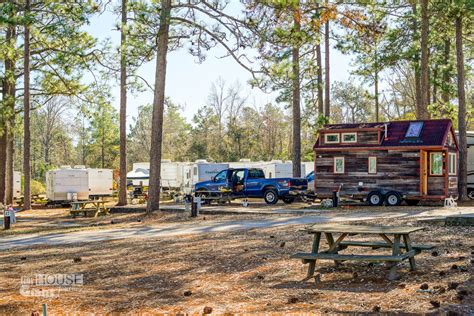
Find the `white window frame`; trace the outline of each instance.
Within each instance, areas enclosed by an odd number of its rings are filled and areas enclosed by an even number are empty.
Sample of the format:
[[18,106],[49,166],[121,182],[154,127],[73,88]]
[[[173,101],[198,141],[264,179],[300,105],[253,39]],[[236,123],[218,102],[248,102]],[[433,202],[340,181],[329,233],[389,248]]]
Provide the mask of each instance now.
[[[457,175],[457,153],[448,153],[448,174],[451,175]],[[453,167],[454,172],[450,171],[452,170],[451,167]],[[450,159],[453,158],[452,160]]]
[[[345,172],[345,157],[334,157],[334,161],[333,166],[334,170],[333,170],[335,174],[344,174]],[[336,165],[337,165],[336,161],[340,159],[342,159],[342,171],[337,171]]]
[[[333,144],[340,143],[340,133],[325,133],[324,136],[325,143],[329,144]],[[328,136],[337,136],[337,140],[335,141],[330,141],[328,140]]]
[[[369,156],[368,159],[368,174],[377,174],[377,157],[375,156]],[[373,158],[375,161],[375,172],[371,172],[370,169],[370,163]]]
[[[342,133],[341,136],[341,142],[344,143],[357,143],[357,132],[349,132],[347,133]],[[355,136],[355,140],[351,141],[345,141],[344,138],[345,135],[353,135]]]
[[[443,152],[430,152],[429,159],[430,159],[429,170],[429,175],[432,176],[443,176],[444,172],[443,164]],[[431,172],[433,171],[432,163],[433,165],[433,158],[431,158],[435,155],[441,155],[441,163],[442,161],[441,169],[441,173],[435,173]]]

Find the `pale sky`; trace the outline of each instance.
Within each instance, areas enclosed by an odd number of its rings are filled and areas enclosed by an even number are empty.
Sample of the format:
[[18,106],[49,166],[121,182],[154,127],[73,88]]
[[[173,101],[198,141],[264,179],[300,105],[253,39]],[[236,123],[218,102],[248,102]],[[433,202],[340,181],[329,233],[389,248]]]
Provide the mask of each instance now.
[[[227,83],[232,83],[238,80],[251,98],[259,107],[275,99],[273,95],[263,93],[260,89],[251,89],[247,83],[251,78],[250,74],[230,58],[221,59],[217,57],[224,55],[223,49],[216,48],[208,52],[207,59],[201,64],[197,63],[194,57],[187,53],[186,49],[170,52],[168,58],[166,89],[166,96],[175,102],[184,107],[184,116],[190,121],[200,106],[205,105],[211,85],[218,77],[222,77]],[[100,41],[108,37],[118,46],[120,39],[120,33],[113,29],[118,17],[106,12],[102,16],[93,18],[89,26],[84,28]],[[348,81],[350,74],[350,56],[344,55],[332,48],[331,53],[331,84],[335,81]],[[136,117],[139,106],[153,101],[152,91],[147,91],[135,96],[130,94],[128,98],[127,121],[129,126],[132,117]],[[150,62],[140,69],[140,73],[151,85],[154,81],[155,62]],[[114,98],[113,104],[118,110],[119,106],[119,85],[113,85],[112,90]]]

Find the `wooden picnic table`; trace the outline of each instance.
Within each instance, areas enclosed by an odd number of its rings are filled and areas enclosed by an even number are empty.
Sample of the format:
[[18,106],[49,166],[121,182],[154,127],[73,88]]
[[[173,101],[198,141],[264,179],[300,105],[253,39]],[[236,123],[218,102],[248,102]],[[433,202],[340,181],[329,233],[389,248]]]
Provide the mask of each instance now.
[[[311,251],[310,253],[298,253],[291,256],[291,258],[302,259],[304,264],[309,264],[306,280],[312,278],[314,274],[317,260],[334,260],[337,266],[343,261],[351,260],[358,261],[386,262],[390,268],[389,279],[393,280],[397,278],[396,268],[398,263],[404,260],[408,259],[410,264],[410,271],[416,270],[416,265],[414,256],[418,254],[423,250],[428,250],[434,248],[434,246],[418,245],[413,245],[409,235],[414,232],[425,229],[422,227],[398,226],[376,226],[360,225],[338,224],[315,224],[302,230],[308,233],[314,235]],[[391,248],[391,254],[383,255],[368,255],[346,254],[339,254],[339,252],[351,246],[358,247],[369,247],[373,249],[384,248]],[[355,235],[375,235],[382,238],[383,242],[344,241],[346,237]],[[322,234],[324,234],[329,247],[326,251],[320,251],[320,243]],[[339,234],[336,240],[333,234]],[[388,237],[393,234],[393,238]],[[400,242],[403,238],[403,244]]]
[[[109,209],[105,205],[106,202],[102,200],[90,200],[86,201],[77,201],[71,202],[71,206],[70,213],[73,217],[77,216],[79,214],[83,214],[84,217],[96,217],[100,215],[106,215],[109,213]],[[86,207],[91,206],[93,207]]]

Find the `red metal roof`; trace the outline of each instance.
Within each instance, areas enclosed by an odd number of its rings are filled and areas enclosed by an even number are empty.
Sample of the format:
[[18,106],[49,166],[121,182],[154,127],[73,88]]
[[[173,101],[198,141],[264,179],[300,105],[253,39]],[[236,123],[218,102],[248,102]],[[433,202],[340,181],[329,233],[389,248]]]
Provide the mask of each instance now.
[[[365,144],[361,143],[349,144],[335,144],[321,145],[319,137],[313,148],[335,148],[358,147],[407,147],[411,146],[415,147],[430,146],[443,146],[447,135],[452,128],[452,123],[450,119],[437,119],[435,120],[425,120],[399,121],[371,123],[347,124],[331,124],[324,126],[324,129],[337,131],[340,130],[354,129],[354,130],[366,128],[380,128],[381,132],[381,144]],[[411,122],[423,122],[423,127],[420,136],[417,138],[405,138],[406,133]],[[387,125],[387,138],[384,138],[385,129],[385,125]]]

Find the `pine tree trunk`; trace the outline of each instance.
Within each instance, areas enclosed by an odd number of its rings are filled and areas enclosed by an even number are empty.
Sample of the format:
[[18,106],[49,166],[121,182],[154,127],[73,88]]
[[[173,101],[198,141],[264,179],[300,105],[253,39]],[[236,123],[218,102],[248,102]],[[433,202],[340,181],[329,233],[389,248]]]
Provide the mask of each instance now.
[[[293,177],[301,177],[301,126],[300,93],[300,55],[299,57],[300,49],[298,42],[292,49],[292,73],[293,77],[292,98],[292,105],[293,145],[292,151]],[[299,33],[301,29],[300,12],[299,3],[296,3],[294,10],[293,19],[295,32]]]
[[[23,161],[24,183],[24,202],[23,209],[27,210],[31,209],[31,177],[30,154],[30,141],[31,143],[30,134],[30,46],[30,39],[29,26],[25,23],[24,32],[24,140]],[[26,0],[25,11],[25,16],[29,15],[30,5],[30,0]]]
[[154,94],[152,122],[152,134],[151,139],[150,162],[149,195],[147,206],[147,213],[159,210],[160,192],[161,159],[162,155],[163,118],[165,95],[165,90],[168,46],[169,38],[169,30],[171,7],[171,0],[161,0],[160,24],[158,34]]
[[[7,132],[5,127],[4,126],[0,132],[0,203],[3,204],[5,203],[6,183],[6,150],[7,148],[6,144],[7,140],[6,135]],[[6,123],[3,116],[2,119],[2,125],[3,125],[7,124]]]
[[[325,25],[325,35],[324,33],[325,39],[325,116],[330,119],[330,50],[329,33],[330,29],[329,25],[329,21],[327,21]],[[328,0],[325,1],[326,7],[328,4]]]
[[450,54],[450,40],[449,38],[444,40],[444,60],[443,79],[443,83],[442,88],[443,86],[442,96],[442,100],[444,104],[448,104],[450,100],[449,86],[450,84],[450,70],[449,72],[450,64],[450,60],[449,62]]
[[421,50],[421,63],[420,68],[421,74],[420,81],[421,99],[421,103],[417,110],[417,119],[429,119],[428,107],[429,101],[429,63],[428,38],[429,28],[428,5],[428,0],[420,0],[421,12],[421,40],[420,44]]
[[9,118],[9,128],[8,126],[9,131],[7,135],[7,158],[6,167],[7,171],[6,180],[6,204],[9,205],[13,204],[13,200],[14,190],[13,188],[14,184],[14,130],[14,116]]
[[[419,52],[417,49],[413,57],[414,70],[415,92],[415,111],[418,117],[418,110],[421,106],[421,102],[422,95],[421,97],[420,78],[420,59]],[[413,17],[412,24],[412,40],[414,44],[419,41],[418,31],[417,12],[417,6],[416,2],[413,2],[412,7],[412,13]]]
[[459,145],[459,178],[458,183],[459,199],[463,201],[467,199],[467,138],[466,134],[467,128],[466,119],[467,115],[466,110],[465,89],[464,87],[465,83],[464,66],[463,44],[462,31],[462,16],[460,15],[455,19],[456,47],[457,71],[457,82],[458,102],[459,106],[458,115]]
[[127,95],[127,89],[126,85],[127,75],[127,57],[126,53],[127,41],[126,33],[127,17],[127,0],[122,0],[121,17],[122,22],[121,31],[121,58],[120,93],[120,168],[119,191],[119,198],[118,205],[127,205],[127,183],[126,179],[127,169],[127,146],[126,123]]
[[374,78],[374,90],[375,106],[375,110],[376,114],[375,119],[376,122],[379,122],[379,86],[378,88],[379,82],[378,73],[376,70]]
[[317,66],[317,90],[318,110],[318,115],[324,115],[323,91],[322,67],[321,46],[319,42],[316,46]]

